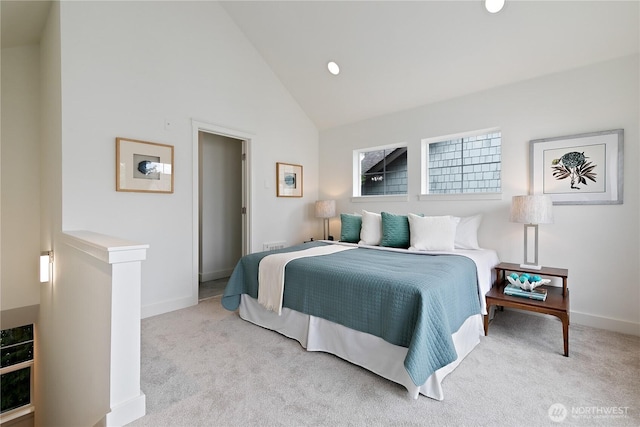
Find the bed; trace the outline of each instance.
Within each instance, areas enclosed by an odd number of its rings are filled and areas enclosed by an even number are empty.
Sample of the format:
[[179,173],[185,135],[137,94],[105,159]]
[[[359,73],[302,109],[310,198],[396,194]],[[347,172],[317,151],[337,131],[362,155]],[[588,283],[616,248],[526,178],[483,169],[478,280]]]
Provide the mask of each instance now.
[[[414,399],[420,394],[439,400],[443,399],[442,381],[478,343],[483,332],[482,315],[487,312],[483,296],[491,287],[493,266],[499,262],[495,251],[483,249],[430,252],[320,241],[307,243],[275,251],[255,253],[243,257],[236,266],[223,295],[222,304],[228,310],[238,310],[241,318],[255,324],[278,332],[297,341],[309,351],[321,351],[330,353],[404,386]],[[258,272],[261,259],[275,253],[292,253],[327,245],[347,245],[351,249],[325,255],[294,259],[286,264],[281,312],[268,310],[258,302]]]

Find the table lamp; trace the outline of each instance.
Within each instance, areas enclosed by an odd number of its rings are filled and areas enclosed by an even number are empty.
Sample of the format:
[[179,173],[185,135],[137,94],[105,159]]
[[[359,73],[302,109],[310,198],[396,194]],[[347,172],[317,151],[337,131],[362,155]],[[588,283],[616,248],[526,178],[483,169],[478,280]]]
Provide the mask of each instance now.
[[[510,215],[510,222],[524,223],[524,263],[519,267],[537,270],[542,269],[538,262],[538,224],[553,223],[552,202],[550,196],[538,195],[526,195],[524,196],[513,196],[512,201]],[[529,236],[532,231],[534,236],[533,249],[533,260],[529,248]]]
[[330,232],[329,227],[329,218],[334,217],[335,215],[335,200],[321,200],[315,202],[315,216],[318,218],[323,218],[324,234],[325,241],[329,236]]

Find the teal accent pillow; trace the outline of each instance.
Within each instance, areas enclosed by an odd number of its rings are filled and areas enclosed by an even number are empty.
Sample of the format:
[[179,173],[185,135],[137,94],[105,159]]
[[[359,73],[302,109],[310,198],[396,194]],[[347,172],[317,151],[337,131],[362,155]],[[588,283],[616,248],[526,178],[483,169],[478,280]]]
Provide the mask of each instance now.
[[382,236],[380,246],[399,248],[408,248],[410,245],[410,232],[408,218],[406,215],[398,215],[385,212],[381,212],[382,220]]
[[362,223],[362,218],[360,215],[348,214],[341,214],[341,234],[340,241],[352,243],[358,243],[360,239],[360,234]]

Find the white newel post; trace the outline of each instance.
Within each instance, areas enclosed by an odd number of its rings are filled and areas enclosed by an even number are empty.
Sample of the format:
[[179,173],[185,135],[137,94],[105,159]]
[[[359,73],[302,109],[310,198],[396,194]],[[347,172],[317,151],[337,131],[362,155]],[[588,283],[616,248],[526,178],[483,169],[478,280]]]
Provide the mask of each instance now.
[[113,237],[86,231],[72,231],[64,233],[68,244],[102,261],[111,265],[112,294],[111,307],[111,344],[110,367],[110,411],[106,416],[106,426],[123,426],[145,415],[146,411],[146,398],[140,388],[141,334],[140,324],[141,320],[141,261],[146,259],[147,244],[139,244]]

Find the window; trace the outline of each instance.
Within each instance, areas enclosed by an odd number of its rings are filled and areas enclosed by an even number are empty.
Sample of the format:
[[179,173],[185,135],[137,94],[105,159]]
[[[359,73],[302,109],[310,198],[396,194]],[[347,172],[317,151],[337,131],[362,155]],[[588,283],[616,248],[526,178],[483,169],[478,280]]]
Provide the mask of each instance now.
[[496,129],[492,129],[470,133],[423,140],[423,173],[422,194],[457,194],[480,193],[501,193],[501,131]]
[[372,149],[354,151],[354,196],[407,195],[407,146],[391,146]]
[[0,334],[0,341],[1,363],[0,367],[1,399],[0,421],[4,422],[12,419],[16,416],[25,415],[19,412],[20,409],[31,404],[32,374],[34,345],[33,324],[15,328],[2,330]]

